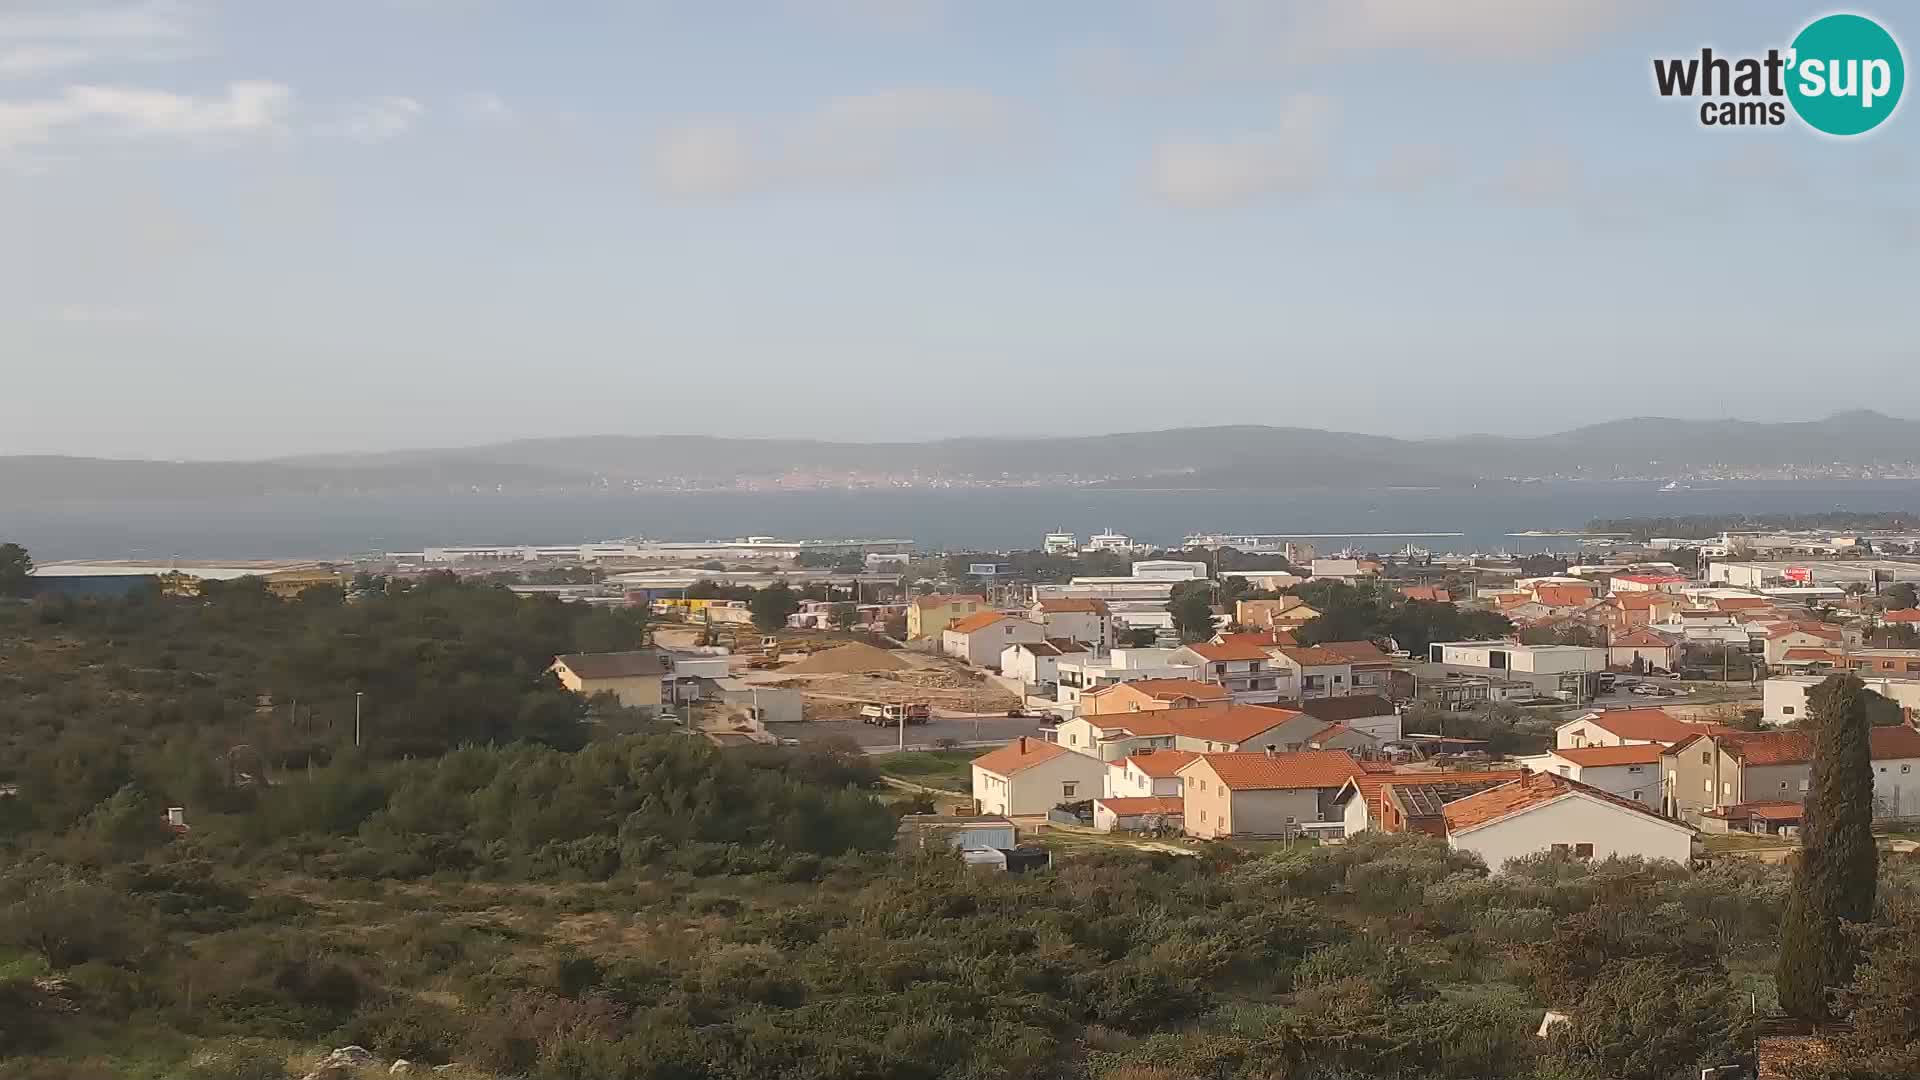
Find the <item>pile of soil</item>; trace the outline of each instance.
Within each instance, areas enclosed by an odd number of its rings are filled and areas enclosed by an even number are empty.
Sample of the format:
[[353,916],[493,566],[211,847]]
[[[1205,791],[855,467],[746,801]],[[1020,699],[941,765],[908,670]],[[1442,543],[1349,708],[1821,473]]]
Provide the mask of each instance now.
[[813,654],[805,659],[784,667],[783,672],[798,674],[852,674],[868,672],[904,670],[912,665],[882,649],[856,642]]

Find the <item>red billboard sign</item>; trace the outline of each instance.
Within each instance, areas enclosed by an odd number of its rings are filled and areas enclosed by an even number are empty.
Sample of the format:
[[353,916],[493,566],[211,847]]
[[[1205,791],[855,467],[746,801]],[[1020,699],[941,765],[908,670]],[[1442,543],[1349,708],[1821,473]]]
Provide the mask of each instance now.
[[1784,569],[1784,576],[1787,580],[1803,584],[1811,583],[1812,573],[1808,567],[1791,566]]

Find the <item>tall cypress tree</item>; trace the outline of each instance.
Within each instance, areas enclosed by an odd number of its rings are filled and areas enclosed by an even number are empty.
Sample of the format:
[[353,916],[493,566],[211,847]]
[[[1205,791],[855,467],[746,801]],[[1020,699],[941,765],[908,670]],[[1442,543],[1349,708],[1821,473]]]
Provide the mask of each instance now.
[[1816,1021],[1831,1018],[1827,991],[1850,982],[1855,957],[1853,946],[1842,927],[1843,921],[1864,922],[1873,914],[1878,856],[1871,833],[1873,785],[1865,685],[1853,675],[1836,674],[1818,686],[1808,699],[1817,723],[1810,787],[1803,814],[1802,846],[1783,923],[1776,981],[1781,1007],[1790,1015]]

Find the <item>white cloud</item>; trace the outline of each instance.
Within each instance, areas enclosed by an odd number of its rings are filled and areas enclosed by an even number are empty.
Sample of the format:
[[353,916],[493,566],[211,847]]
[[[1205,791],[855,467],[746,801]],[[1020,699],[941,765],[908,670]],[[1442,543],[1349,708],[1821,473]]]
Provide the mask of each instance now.
[[1328,167],[1324,136],[1336,110],[1331,99],[1315,95],[1298,95],[1285,101],[1278,124],[1270,131],[1221,140],[1179,139],[1163,142],[1156,150],[1151,169],[1151,187],[1161,198],[1178,205],[1193,207],[1218,207],[1236,205],[1272,194],[1305,194],[1320,186]]
[[1568,52],[1646,15],[1654,8],[1643,0],[1452,0],[1443,4],[1427,0],[1336,0],[1305,9],[1291,26],[1290,47],[1304,54],[1332,54],[1354,50],[1408,49],[1451,59],[1530,59]]
[[199,137],[272,133],[284,130],[283,121],[292,104],[292,90],[275,82],[232,82],[222,97],[194,97],[155,89],[103,86],[71,86],[55,97],[13,102],[0,101],[0,152],[48,144],[60,136],[151,137]]
[[459,114],[470,122],[491,125],[508,124],[516,119],[516,114],[500,95],[489,91],[477,91],[460,95],[455,98],[454,105]]
[[197,7],[174,0],[13,0],[0,7],[0,77],[35,77],[58,71],[115,62],[156,60],[184,56],[192,50]]
[[667,132],[654,147],[654,179],[667,193],[687,197],[725,196],[774,187],[857,184],[937,173],[963,167],[1008,134],[1012,115],[1006,102],[986,92],[961,88],[917,87],[890,89],[834,100],[810,113],[775,123],[716,121],[684,125]]
[[341,120],[323,129],[324,133],[342,136],[364,142],[380,142],[400,136],[413,127],[425,111],[425,106],[413,98],[401,96],[385,96],[351,106]]

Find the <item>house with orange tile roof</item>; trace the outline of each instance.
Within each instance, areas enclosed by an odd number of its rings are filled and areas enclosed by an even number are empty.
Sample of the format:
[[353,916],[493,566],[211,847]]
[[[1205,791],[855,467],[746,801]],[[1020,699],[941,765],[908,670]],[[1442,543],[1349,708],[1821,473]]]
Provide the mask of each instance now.
[[1189,679],[1143,679],[1132,682],[1105,685],[1083,692],[1080,697],[1080,714],[1089,716],[1190,707],[1230,702],[1230,695],[1222,685]]
[[[1073,717],[1056,725],[1055,741],[1066,748],[1107,761],[1116,761],[1144,750],[1174,749],[1195,752],[1224,752],[1282,747],[1284,731],[1301,727],[1303,713],[1274,707],[1224,704],[1186,708]],[[1327,726],[1308,717],[1305,723],[1321,731]]]
[[1181,829],[1183,820],[1184,800],[1177,796],[1158,796],[1154,797],[1124,797],[1104,798],[1094,801],[1093,824],[1096,831],[1106,833],[1118,831],[1135,832],[1162,829]]
[[[1800,728],[1758,732],[1723,730],[1703,733],[1669,747],[1662,757],[1667,813],[1693,821],[1709,809],[1751,802],[1804,802],[1810,784],[1815,745],[1811,732]],[[1869,733],[1869,755],[1874,771],[1874,811],[1876,819],[1920,817],[1920,732],[1909,725],[1872,727]]]
[[1340,750],[1311,750],[1291,753],[1262,751],[1226,753],[1205,753],[1181,768],[1186,808],[1183,826],[1188,835],[1204,838],[1298,836],[1303,825],[1336,820],[1333,798],[1360,770],[1352,756]]
[[909,639],[938,638],[951,623],[991,608],[985,597],[978,594],[936,594],[915,597],[908,607],[907,612]]
[[1672,671],[1677,670],[1681,654],[1680,645],[1649,629],[1637,628],[1608,636],[1607,643],[1610,667],[1627,669]]
[[1285,673],[1281,681],[1283,691],[1280,700],[1303,700],[1347,695],[1353,691],[1353,662],[1340,651],[1323,646],[1302,646],[1274,649],[1273,658],[1277,669],[1283,669]]
[[1453,600],[1448,590],[1443,587],[1431,585],[1412,585],[1400,587],[1399,592],[1404,599],[1436,603],[1449,603]]
[[1343,658],[1349,666],[1348,680],[1349,694],[1375,694],[1390,698],[1412,698],[1415,689],[1411,671],[1411,660],[1391,656],[1371,640],[1322,642],[1315,647]]
[[1609,625],[1621,628],[1662,623],[1671,612],[1681,608],[1681,599],[1672,593],[1662,592],[1624,592],[1611,595],[1597,602],[1589,611],[1590,615],[1597,617]]
[[1101,761],[1039,738],[1022,736],[1003,746],[971,760],[972,793],[983,814],[1018,815],[1040,815],[1062,803],[1086,800],[1099,796],[1105,777],[1105,766]]
[[982,611],[955,621],[941,633],[941,650],[943,654],[962,661],[972,667],[999,670],[1003,652],[1010,645],[1039,643],[1045,640],[1045,629],[1041,624],[995,611]]
[[1178,796],[1183,795],[1183,785],[1177,771],[1198,756],[1191,752],[1167,749],[1143,749],[1117,761],[1108,762],[1102,795],[1115,797]]
[[1446,826],[1440,812],[1446,803],[1523,777],[1523,770],[1463,771],[1420,769],[1382,772],[1361,771],[1334,796],[1345,826],[1344,835],[1350,837],[1369,829],[1391,832],[1418,832],[1444,839]]
[[1288,594],[1277,598],[1236,601],[1232,619],[1233,624],[1251,629],[1293,629],[1322,614],[1297,596]]
[[1786,650],[1794,648],[1815,648],[1840,649],[1847,641],[1846,633],[1840,628],[1814,622],[1792,622],[1778,625],[1766,633],[1763,645],[1763,654],[1768,665],[1782,664]]
[[1702,727],[1676,718],[1659,708],[1626,708],[1594,711],[1556,726],[1555,747],[1560,749],[1657,743],[1670,745],[1692,737],[1702,731]]
[[1274,660],[1267,649],[1255,644],[1234,642],[1217,644],[1210,641],[1190,644],[1174,650],[1168,661],[1175,665],[1194,665],[1199,669],[1199,679],[1224,687],[1237,704],[1256,704],[1276,702],[1286,696],[1275,672]]
[[1448,844],[1453,850],[1473,853],[1497,873],[1511,861],[1547,851],[1579,859],[1630,858],[1671,861],[1684,865],[1691,859],[1695,829],[1661,815],[1657,810],[1555,773],[1530,773],[1520,779],[1445,804],[1442,810]]
[[1670,574],[1628,574],[1613,576],[1610,580],[1609,588],[1611,592],[1617,594],[1654,591],[1677,593],[1685,589],[1689,582],[1686,577]]
[[1915,625],[1920,624],[1920,608],[1913,609],[1900,609],[1883,612],[1880,616],[1880,621],[1885,624],[1892,625]]

